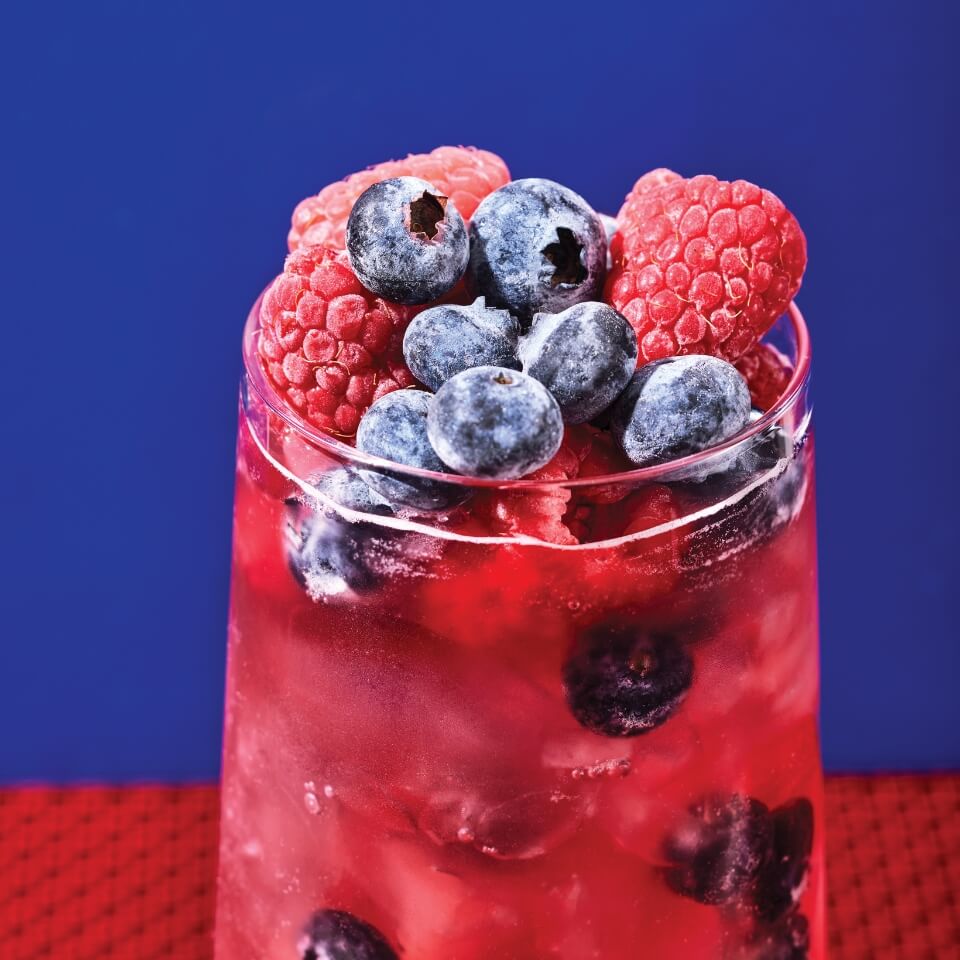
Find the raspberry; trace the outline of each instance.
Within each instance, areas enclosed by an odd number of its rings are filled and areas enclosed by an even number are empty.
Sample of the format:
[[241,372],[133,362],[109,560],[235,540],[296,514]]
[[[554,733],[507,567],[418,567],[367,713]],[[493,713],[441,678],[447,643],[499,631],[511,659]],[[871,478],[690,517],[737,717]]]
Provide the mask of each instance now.
[[[554,543],[573,544],[580,542],[564,521],[571,495],[570,490],[560,485],[546,490],[509,492],[493,491],[479,495],[473,502],[473,517],[478,520],[495,536],[523,535]],[[581,459],[589,452],[580,442],[573,443],[567,436],[554,458],[543,467],[527,475],[524,479],[548,483],[575,479],[579,472]]]
[[376,399],[415,382],[404,362],[401,348],[403,332],[416,310],[387,302],[364,289],[350,268],[344,255],[317,245],[295,250],[287,258],[283,272],[275,279],[261,301],[259,351],[266,374],[291,407],[319,429],[346,438],[354,436],[362,414]]
[[679,354],[706,353],[734,362],[751,348],[787,307],[800,285],[806,262],[806,240],[796,220],[773,193],[742,180],[727,182],[705,174],[687,180],[662,169],[641,176],[618,215],[619,231],[611,246],[614,264],[607,281],[606,299],[626,316],[637,331],[642,362]]
[[367,188],[380,181],[401,176],[413,176],[428,181],[452,201],[464,220],[469,220],[483,198],[510,180],[510,175],[505,163],[495,154],[477,148],[442,146],[427,154],[412,154],[404,160],[389,161],[350,175],[343,180],[326,186],[319,194],[302,200],[293,212],[288,244],[291,250],[301,246],[321,244],[336,250],[344,250],[346,221],[356,200]]
[[747,381],[753,406],[764,411],[770,409],[779,399],[789,382],[793,372],[793,368],[788,359],[770,344],[759,343],[746,352],[736,363],[737,368]]

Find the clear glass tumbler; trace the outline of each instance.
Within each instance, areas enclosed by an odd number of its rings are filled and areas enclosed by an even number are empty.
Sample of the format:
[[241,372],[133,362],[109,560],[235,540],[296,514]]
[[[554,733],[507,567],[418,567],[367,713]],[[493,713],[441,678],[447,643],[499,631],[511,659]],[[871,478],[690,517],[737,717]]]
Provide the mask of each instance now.
[[[817,726],[818,672],[813,456],[808,390],[809,340],[796,308],[775,327],[770,339],[793,362],[793,378],[780,400],[736,440],[683,462],[603,476],[603,434],[574,427],[552,478],[503,483],[441,478],[461,487],[465,505],[443,513],[403,516],[364,500],[362,473],[385,465],[308,426],[276,398],[257,361],[257,309],[244,332],[246,367],[240,411],[216,945],[216,960],[391,960],[589,960],[727,960],[824,958],[823,801]],[[439,476],[392,467],[396,480],[420,484]]]

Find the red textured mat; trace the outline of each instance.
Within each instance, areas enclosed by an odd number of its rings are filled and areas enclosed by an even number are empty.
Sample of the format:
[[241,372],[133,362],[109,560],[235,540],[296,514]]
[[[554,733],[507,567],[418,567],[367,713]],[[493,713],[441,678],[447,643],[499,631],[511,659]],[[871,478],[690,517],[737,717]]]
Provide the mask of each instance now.
[[[210,960],[218,794],[213,787],[139,787],[135,788],[28,789],[0,791],[0,960],[103,960]],[[831,960],[960,960],[960,776],[840,777],[828,781],[828,872],[830,896]]]

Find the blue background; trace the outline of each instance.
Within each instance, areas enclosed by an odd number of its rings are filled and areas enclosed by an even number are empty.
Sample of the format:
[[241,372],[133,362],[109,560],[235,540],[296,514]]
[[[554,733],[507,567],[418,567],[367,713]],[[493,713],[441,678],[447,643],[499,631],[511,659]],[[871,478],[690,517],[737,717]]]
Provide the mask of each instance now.
[[249,303],[282,262],[289,212],[300,198],[371,162],[445,143],[475,143],[503,154],[515,175],[559,179],[613,213],[638,174],[654,166],[752,179],[782,195],[808,233],[811,266],[799,300],[813,328],[818,419],[825,753],[831,769],[960,767],[957,631],[947,595],[955,580],[957,494],[953,405],[957,404],[957,67],[948,42],[956,27],[946,3],[755,2],[557,6],[493,2],[386,9],[360,4],[123,3],[23,4],[5,13],[0,64],[3,95],[2,323],[3,536],[0,780],[211,779],[218,771],[239,336]]

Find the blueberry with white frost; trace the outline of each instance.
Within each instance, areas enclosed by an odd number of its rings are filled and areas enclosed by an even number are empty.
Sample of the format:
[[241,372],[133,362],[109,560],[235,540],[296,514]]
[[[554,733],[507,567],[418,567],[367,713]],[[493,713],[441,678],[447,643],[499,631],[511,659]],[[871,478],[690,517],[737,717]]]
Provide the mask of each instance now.
[[697,453],[732,438],[748,424],[751,410],[749,389],[742,375],[729,363],[711,356],[690,355],[666,358],[646,364],[637,371],[614,406],[611,427],[627,457],[638,466],[657,464]]
[[[434,398],[424,391],[407,389],[390,393],[380,399],[366,411],[357,429],[356,446],[363,452],[402,465],[438,472],[449,472],[435,452],[427,435],[427,417]],[[363,480],[390,503],[428,511],[444,509],[463,503],[469,496],[468,488],[436,480],[411,476],[400,471],[366,468],[360,471]]]
[[414,177],[398,177],[375,183],[360,195],[351,211],[346,228],[346,247],[351,266],[362,284],[377,295],[399,304],[420,304],[435,300],[450,290],[465,273],[469,256],[469,242],[464,221],[453,203],[428,182]]
[[512,181],[487,196],[475,211],[470,228],[470,268],[468,279],[475,291],[485,296],[489,304],[508,309],[527,322],[536,312],[558,312],[576,303],[599,299],[606,271],[607,242],[605,230],[598,214],[574,191],[548,180],[531,178]]
[[311,497],[305,502],[294,500],[288,503],[285,539],[289,566],[296,580],[315,598],[340,589],[345,585],[360,593],[373,589],[381,580],[376,561],[379,554],[398,551],[401,534],[374,522],[348,519],[327,501],[363,515],[392,517],[395,510],[350,468],[341,467],[314,478],[312,485],[323,497]]
[[558,404],[542,384],[521,372],[502,367],[482,366],[461,372],[446,382],[435,396],[427,418],[427,428],[430,441],[443,462],[459,473],[483,478],[512,479],[521,477],[543,466],[551,460],[559,448],[563,437],[563,419]]
[[610,246],[614,236],[618,230],[618,224],[615,218],[607,214],[600,213],[599,216],[604,227],[608,248],[606,263],[608,271],[612,269],[612,257],[610,253]]
[[454,375],[472,367],[490,365],[520,369],[517,354],[519,324],[509,311],[487,307],[483,297],[478,297],[472,305],[439,305],[422,311],[410,323],[403,338],[403,353],[408,366],[418,380],[434,391]]
[[528,333],[521,338],[519,356],[525,372],[545,385],[558,402],[565,422],[575,424],[587,422],[611,405],[626,386],[636,368],[638,353],[637,337],[629,322],[618,312],[604,303],[586,302],[556,314],[537,314]]

